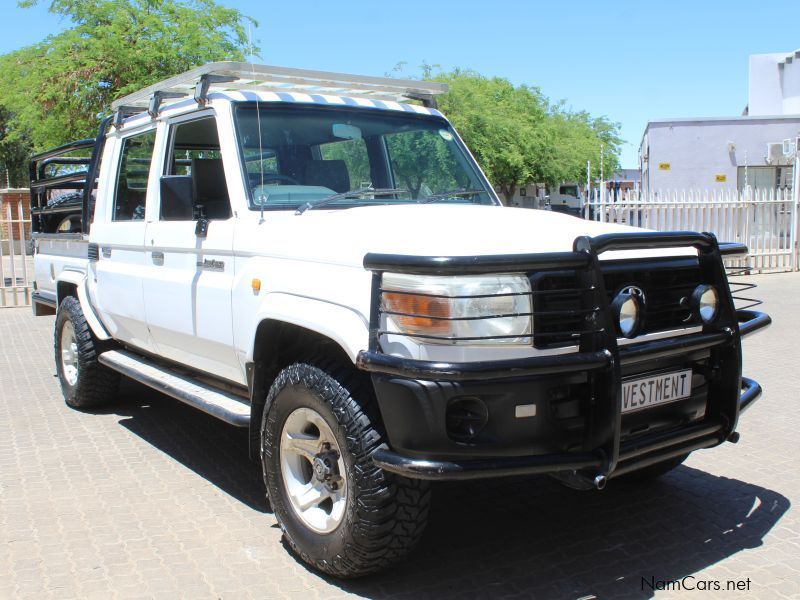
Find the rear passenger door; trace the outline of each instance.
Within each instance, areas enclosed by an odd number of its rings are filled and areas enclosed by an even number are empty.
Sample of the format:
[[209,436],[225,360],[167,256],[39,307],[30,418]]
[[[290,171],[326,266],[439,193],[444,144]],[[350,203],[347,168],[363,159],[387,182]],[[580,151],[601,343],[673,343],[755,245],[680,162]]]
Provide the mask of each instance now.
[[112,200],[98,204],[90,239],[98,245],[98,260],[93,266],[96,283],[93,287],[98,312],[114,338],[145,350],[152,351],[153,347],[146,324],[141,276],[144,263],[145,212],[147,204],[152,201],[148,183],[156,137],[156,129],[127,134],[114,142],[116,162],[112,167],[114,175],[101,196]]
[[[166,178],[169,192],[159,182],[158,201],[149,214],[145,238],[145,275],[143,283],[146,316],[151,336],[160,355],[177,362],[237,383],[246,383],[233,347],[231,296],[234,268],[232,252],[234,224],[222,161],[216,122],[213,113],[202,113],[168,123],[163,165],[158,179]],[[174,201],[181,194],[185,194],[185,202]]]

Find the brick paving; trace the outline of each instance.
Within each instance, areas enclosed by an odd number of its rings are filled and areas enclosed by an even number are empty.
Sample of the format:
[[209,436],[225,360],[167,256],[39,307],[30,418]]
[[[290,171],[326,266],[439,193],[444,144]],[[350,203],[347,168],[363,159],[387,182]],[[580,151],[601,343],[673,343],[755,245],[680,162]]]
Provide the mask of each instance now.
[[[337,582],[310,572],[287,551],[263,493],[258,465],[248,462],[245,433],[132,383],[123,387],[118,404],[101,412],[81,413],[65,407],[53,372],[52,317],[33,318],[28,309],[0,309],[0,598],[337,598],[351,595],[372,598],[538,597],[543,598],[800,597],[800,534],[798,450],[800,369],[797,359],[799,273],[753,277],[776,325],[745,343],[745,373],[763,383],[767,393],[741,420],[741,442],[694,454],[686,464],[659,481],[641,487],[613,482],[601,493],[569,491],[545,477],[437,485],[428,531],[413,557],[387,573],[349,582]],[[749,581],[748,591],[653,591],[641,580],[672,581],[687,576],[686,585],[700,587],[704,581]]]

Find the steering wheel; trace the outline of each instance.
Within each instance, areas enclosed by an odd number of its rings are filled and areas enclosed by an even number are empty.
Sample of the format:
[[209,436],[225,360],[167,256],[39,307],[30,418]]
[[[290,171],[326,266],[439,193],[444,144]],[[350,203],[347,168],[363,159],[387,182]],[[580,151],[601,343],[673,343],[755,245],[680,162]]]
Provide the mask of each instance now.
[[[278,173],[264,173],[263,177],[264,181],[281,181],[286,182],[290,184],[297,185],[301,185],[297,180],[290,176]],[[260,173],[251,173],[250,176],[260,183],[260,179],[262,176]]]

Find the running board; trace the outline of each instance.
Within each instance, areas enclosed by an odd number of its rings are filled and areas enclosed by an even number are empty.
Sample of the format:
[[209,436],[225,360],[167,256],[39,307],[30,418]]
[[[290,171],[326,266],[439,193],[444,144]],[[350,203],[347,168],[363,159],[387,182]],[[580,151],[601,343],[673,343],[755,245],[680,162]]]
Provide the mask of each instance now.
[[100,363],[117,372],[235,426],[248,427],[250,422],[250,405],[233,396],[197,381],[188,376],[177,373],[139,356],[123,351],[111,350],[103,353],[97,358]]

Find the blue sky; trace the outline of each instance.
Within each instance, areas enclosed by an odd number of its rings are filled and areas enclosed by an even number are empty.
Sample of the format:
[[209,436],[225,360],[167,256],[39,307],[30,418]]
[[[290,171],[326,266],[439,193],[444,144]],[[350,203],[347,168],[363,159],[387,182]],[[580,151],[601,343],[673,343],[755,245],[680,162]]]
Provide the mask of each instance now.
[[[800,49],[800,3],[796,0],[756,3],[737,0],[648,2],[571,2],[440,0],[389,2],[370,0],[276,2],[269,0],[223,0],[219,3],[236,8],[260,21],[253,34],[261,48],[261,63],[377,75],[382,75],[400,61],[407,61],[410,74],[424,61],[448,68],[458,66],[540,87],[552,100],[564,99],[569,106],[621,122],[624,139],[623,166],[636,167],[638,145],[646,122],[652,118],[739,115],[747,102],[747,55]],[[5,8],[0,52],[6,52],[39,40],[69,25],[46,10],[47,3],[30,9]],[[15,0],[3,0],[8,7]]]

